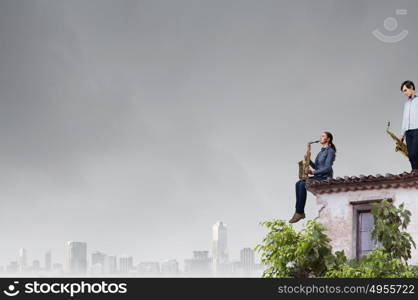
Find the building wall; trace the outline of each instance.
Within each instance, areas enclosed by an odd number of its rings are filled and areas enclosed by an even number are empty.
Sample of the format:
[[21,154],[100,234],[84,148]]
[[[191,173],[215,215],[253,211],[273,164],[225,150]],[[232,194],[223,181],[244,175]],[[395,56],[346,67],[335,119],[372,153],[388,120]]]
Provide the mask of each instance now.
[[[406,209],[411,210],[411,221],[407,229],[418,246],[418,189],[396,188],[398,189],[388,189],[361,191],[341,192],[339,193],[318,195],[317,199],[318,211],[318,215],[317,220],[324,224],[328,229],[327,235],[332,239],[331,243],[334,251],[344,250],[346,256],[351,258],[355,257],[356,250],[354,226],[353,221],[353,207],[349,202],[357,202],[369,200],[380,200],[384,198],[391,198],[395,206],[404,203]],[[418,263],[418,250],[412,247],[411,252],[411,258],[410,263],[414,264]]]

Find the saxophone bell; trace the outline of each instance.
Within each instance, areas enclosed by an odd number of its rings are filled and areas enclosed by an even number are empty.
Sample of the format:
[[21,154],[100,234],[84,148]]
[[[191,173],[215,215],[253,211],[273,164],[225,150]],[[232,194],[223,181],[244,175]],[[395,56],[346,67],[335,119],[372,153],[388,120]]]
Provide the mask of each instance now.
[[395,152],[398,152],[405,156],[407,159],[408,157],[408,152],[406,144],[401,140],[393,133],[389,130],[390,125],[390,121],[387,122],[387,127],[386,131],[389,136],[394,140],[395,144]]

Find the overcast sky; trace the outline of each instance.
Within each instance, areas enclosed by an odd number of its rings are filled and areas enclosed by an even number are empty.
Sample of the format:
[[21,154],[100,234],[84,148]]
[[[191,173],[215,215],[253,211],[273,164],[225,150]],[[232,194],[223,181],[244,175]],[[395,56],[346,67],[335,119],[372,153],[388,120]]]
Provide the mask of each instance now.
[[[40,259],[43,266],[44,253],[51,247],[54,261],[63,262],[65,240],[87,241],[89,252],[97,250],[116,255],[134,255],[135,261],[177,259],[181,263],[196,250],[210,250],[212,224],[220,220],[227,224],[230,257],[238,260],[240,248],[256,246],[267,232],[258,223],[275,218],[288,220],[294,212],[294,184],[297,180],[297,163],[303,156],[308,141],[318,138],[322,130],[332,131],[338,152],[334,167],[335,176],[399,173],[411,170],[408,161],[394,150],[394,144],[385,132],[387,120],[391,120],[394,132],[399,136],[404,98],[400,92],[400,83],[407,79],[418,81],[417,63],[418,5],[416,1],[376,1],[182,0],[116,1],[0,0],[0,227],[1,245],[0,266],[16,259],[19,247],[27,248],[30,261]],[[408,29],[408,36],[396,43],[386,43],[371,34],[376,28],[389,37]],[[317,210],[313,196],[309,194],[306,211],[308,218],[295,225],[298,230],[305,221],[316,216]],[[395,17],[399,24],[386,22],[387,17]],[[407,14],[396,15],[396,9],[407,9]],[[321,146],[313,144],[313,159]]]

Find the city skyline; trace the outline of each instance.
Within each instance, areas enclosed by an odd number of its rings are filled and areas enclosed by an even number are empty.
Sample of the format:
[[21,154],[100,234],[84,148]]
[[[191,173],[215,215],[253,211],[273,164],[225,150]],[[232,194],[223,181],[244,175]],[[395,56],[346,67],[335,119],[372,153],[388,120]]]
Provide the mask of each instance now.
[[[19,260],[12,260],[6,265],[0,265],[0,275],[12,276],[23,274],[20,276],[32,275],[36,275],[45,270],[44,276],[53,274],[58,277],[62,275],[79,276],[86,275],[99,277],[105,275],[111,276],[114,275],[135,275],[134,271],[138,271],[138,275],[148,275],[145,273],[141,273],[138,269],[145,264],[157,264],[159,269],[161,268],[161,275],[189,275],[216,276],[216,272],[211,269],[206,273],[199,273],[187,272],[184,268],[180,268],[178,259],[169,259],[161,261],[138,261],[134,263],[134,256],[118,255],[108,255],[98,250],[90,251],[91,259],[87,259],[86,267],[84,271],[68,269],[68,263],[64,263],[53,260],[51,266],[49,267],[46,259],[43,263],[39,259],[34,259],[27,263],[23,269]],[[256,275],[261,275],[262,266],[254,260],[254,252],[253,248],[245,247],[240,250],[240,260],[232,259],[224,264],[233,267],[238,263],[244,264],[239,267],[243,269],[241,275],[255,275],[254,271],[260,270]],[[109,269],[105,262],[100,268],[97,268],[97,264],[93,263],[93,256],[98,253],[104,254],[104,259],[114,259],[114,267]],[[163,271],[164,267],[170,269],[169,264],[176,264],[178,274]],[[193,259],[200,259],[197,253],[210,253],[206,250],[193,250],[195,257]],[[51,250],[45,252],[45,257],[51,257]],[[235,273],[232,271],[227,275],[232,275]],[[75,242],[77,243],[88,244],[85,242]],[[213,259],[212,255],[207,258]],[[157,275],[155,272],[150,275]],[[27,254],[27,249],[21,248],[25,250]],[[212,259],[209,264],[212,265]],[[125,262],[126,258],[129,262]]]
[[[44,262],[42,263],[37,259],[28,257],[28,249],[24,248],[19,248],[17,261],[12,260],[5,266],[0,265],[0,274],[12,274],[21,273],[34,275],[44,270],[46,274],[65,275],[88,275],[92,276],[111,275],[125,275],[138,273],[143,275],[148,273],[141,273],[141,269],[145,271],[154,265],[156,265],[153,272],[147,272],[150,274],[155,274],[176,276],[181,274],[208,276],[215,276],[228,274],[232,275],[241,269],[242,274],[254,275],[257,268],[261,270],[261,266],[256,262],[254,249],[249,247],[245,247],[240,250],[239,259],[229,259],[227,240],[227,225],[221,221],[217,221],[212,227],[212,248],[210,257],[209,250],[193,250],[193,258],[184,260],[183,268],[179,267],[179,261],[173,257],[162,261],[134,261],[135,256],[126,254],[110,255],[98,249],[92,250],[88,250],[88,242],[72,241],[66,241],[63,248],[65,260],[61,262],[53,259],[53,252],[49,249],[44,252]],[[201,265],[201,260],[205,260],[204,265]]]

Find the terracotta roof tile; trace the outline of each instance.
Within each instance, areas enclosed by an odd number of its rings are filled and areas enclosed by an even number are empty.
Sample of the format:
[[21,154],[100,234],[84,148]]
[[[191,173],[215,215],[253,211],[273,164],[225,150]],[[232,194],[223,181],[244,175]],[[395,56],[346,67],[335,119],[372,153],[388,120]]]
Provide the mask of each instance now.
[[396,175],[388,173],[384,175],[379,174],[375,175],[344,176],[344,178],[338,177],[334,179],[320,180],[322,181],[312,180],[307,180],[306,187],[309,191],[316,195],[326,193],[332,193],[348,191],[365,190],[375,189],[394,188],[414,188],[418,189],[418,171],[414,171],[412,172],[406,172]]

